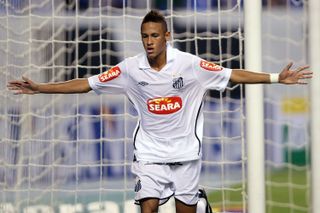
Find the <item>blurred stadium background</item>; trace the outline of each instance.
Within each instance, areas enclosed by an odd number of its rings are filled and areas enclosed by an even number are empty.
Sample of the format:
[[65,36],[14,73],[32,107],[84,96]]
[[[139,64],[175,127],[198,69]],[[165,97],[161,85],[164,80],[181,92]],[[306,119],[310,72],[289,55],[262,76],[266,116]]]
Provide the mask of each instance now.
[[[244,0],[38,0],[0,0],[0,191],[0,212],[110,212],[139,212],[132,202],[134,182],[129,168],[133,158],[132,134],[136,125],[137,115],[133,107],[125,97],[118,95],[104,95],[98,96],[93,93],[74,95],[55,95],[15,96],[5,89],[7,82],[25,75],[36,81],[43,82],[61,81],[98,74],[115,65],[123,59],[143,51],[139,33],[141,18],[151,9],[158,9],[165,14],[172,36],[171,44],[180,49],[230,68],[244,68],[244,43],[246,39],[244,32]],[[264,125],[266,213],[311,213],[311,186],[310,145],[310,87],[304,86],[264,85]],[[248,197],[246,137],[245,86],[231,84],[223,94],[211,90],[205,98],[205,131],[203,143],[203,163],[201,184],[209,193],[210,201],[216,212],[247,212]],[[294,61],[296,66],[308,64],[308,0],[262,0],[262,67],[265,72],[279,72],[289,61]],[[172,212],[172,201],[161,208],[160,212]]]

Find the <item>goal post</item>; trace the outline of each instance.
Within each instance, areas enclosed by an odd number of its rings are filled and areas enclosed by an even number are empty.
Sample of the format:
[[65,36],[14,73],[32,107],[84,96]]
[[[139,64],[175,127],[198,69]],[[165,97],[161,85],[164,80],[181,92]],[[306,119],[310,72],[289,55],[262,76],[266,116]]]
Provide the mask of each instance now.
[[[320,2],[315,0],[310,0],[308,4],[309,14],[308,22],[310,27],[308,28],[310,37],[308,41],[309,55],[310,68],[315,73],[312,81],[311,90],[311,117],[316,118],[320,117],[319,109],[320,105],[320,100],[319,96],[320,90],[320,78],[317,73],[320,68],[320,62],[319,58],[320,54],[320,26],[317,20],[320,20],[320,16],[319,12],[320,8]],[[320,156],[319,154],[320,150],[320,134],[319,129],[320,123],[320,119],[312,119],[311,126],[311,150],[312,178],[311,184],[312,184],[312,213],[319,211],[320,207],[320,170],[319,172]]]
[[[265,172],[264,161],[265,157],[264,146],[264,111],[263,102],[264,94],[262,85],[246,85],[246,138],[248,158],[247,166],[248,188],[248,212],[258,212],[265,213],[265,188],[264,184],[265,180]],[[262,69],[262,19],[261,21],[262,13],[262,2],[254,0],[246,0],[244,3],[244,22],[245,44],[245,69],[260,72]]]

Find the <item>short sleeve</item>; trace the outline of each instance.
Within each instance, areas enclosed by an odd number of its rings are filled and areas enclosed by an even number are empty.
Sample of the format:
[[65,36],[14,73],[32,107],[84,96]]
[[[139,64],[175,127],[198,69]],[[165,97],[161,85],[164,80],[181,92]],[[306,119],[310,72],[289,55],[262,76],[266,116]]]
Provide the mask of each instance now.
[[125,63],[124,61],[98,75],[95,75],[88,78],[88,81],[90,86],[97,94],[106,93],[110,94],[115,93],[125,93],[126,91],[127,70],[126,69]]
[[203,88],[208,89],[212,89],[216,90],[221,91],[225,90],[230,79],[232,69],[225,68],[219,65],[207,61],[195,56],[193,62],[193,70],[196,77],[200,83]]

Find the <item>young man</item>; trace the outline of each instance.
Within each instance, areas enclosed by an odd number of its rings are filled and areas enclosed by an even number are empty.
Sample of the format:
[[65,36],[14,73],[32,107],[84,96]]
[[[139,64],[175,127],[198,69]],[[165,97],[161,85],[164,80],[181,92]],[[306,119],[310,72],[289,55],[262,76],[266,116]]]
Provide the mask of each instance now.
[[312,72],[306,70],[308,66],[300,67],[295,70],[290,70],[291,63],[284,68],[280,74],[257,73],[239,69],[228,69],[202,59],[196,56],[175,49],[167,44],[170,37],[164,17],[156,11],[151,11],[144,18],[141,25],[141,37],[145,52],[134,57],[128,58],[109,70],[99,75],[93,76],[87,79],[76,79],[65,82],[38,84],[23,76],[23,81],[13,81],[9,82],[8,88],[18,94],[55,93],[85,93],[93,90],[97,93],[121,93],[126,95],[136,107],[139,115],[139,122],[134,135],[134,161],[132,165],[132,172],[136,175],[135,198],[137,203],[141,205],[141,212],[146,213],[157,212],[158,206],[174,195],[176,203],[176,213],[196,213],[198,198],[198,187],[201,164],[201,147],[203,123],[202,104],[203,97],[208,89],[224,90],[230,80],[235,83],[269,83],[276,82],[286,84],[305,84],[301,79],[312,78]]

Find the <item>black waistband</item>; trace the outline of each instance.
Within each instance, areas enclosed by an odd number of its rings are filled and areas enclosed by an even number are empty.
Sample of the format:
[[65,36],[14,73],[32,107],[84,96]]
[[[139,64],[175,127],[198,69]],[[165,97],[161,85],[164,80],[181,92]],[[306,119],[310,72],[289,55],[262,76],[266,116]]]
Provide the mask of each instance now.
[[[184,164],[181,162],[165,162],[167,163],[161,162],[156,163],[158,162],[151,162],[147,164],[165,165],[174,166],[180,166]],[[133,158],[133,162],[137,162],[136,156],[134,154]]]

